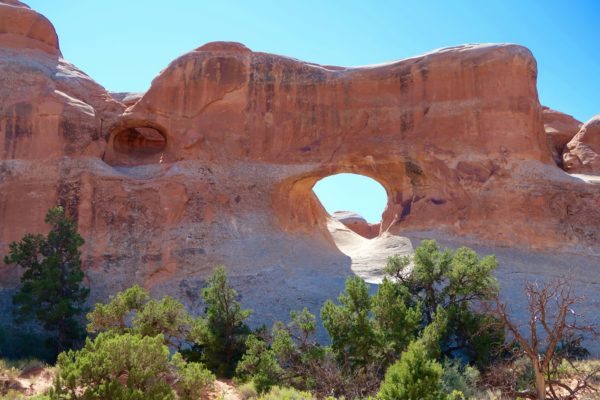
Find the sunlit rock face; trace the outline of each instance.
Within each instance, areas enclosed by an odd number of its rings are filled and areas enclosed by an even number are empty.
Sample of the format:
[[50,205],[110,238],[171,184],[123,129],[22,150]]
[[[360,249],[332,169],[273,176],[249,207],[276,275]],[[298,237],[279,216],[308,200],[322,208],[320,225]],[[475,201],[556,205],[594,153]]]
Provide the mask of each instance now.
[[380,232],[380,224],[372,224],[368,222],[365,218],[358,214],[350,211],[337,211],[332,214],[332,218],[340,222],[357,234],[367,239],[371,239],[377,237]]
[[564,155],[563,153],[564,164],[567,171],[573,173],[600,175],[600,113],[584,124],[575,136],[568,142]]
[[562,167],[563,165],[563,153],[567,144],[579,131],[583,124],[571,116],[561,112],[551,109],[547,107],[543,107],[543,119],[544,127],[547,137],[548,146],[556,164]]
[[[537,64],[525,47],[506,44],[458,46],[383,65],[349,68],[316,65],[283,56],[254,52],[239,43],[209,43],[174,60],[158,75],[144,95],[110,93],[61,57],[55,30],[44,17],[16,1],[0,3],[0,253],[6,253],[9,243],[29,232],[45,232],[44,215],[52,205],[63,204],[85,238],[84,264],[93,299],[99,299],[138,282],[158,294],[171,293],[192,306],[199,302],[198,291],[215,265],[226,264],[245,304],[267,319],[285,318],[290,308],[305,304],[315,312],[325,298],[336,296],[353,267],[352,260],[337,249],[327,226],[328,216],[311,189],[323,177],[343,172],[362,174],[377,180],[387,190],[388,202],[376,235],[414,235],[444,237],[487,246],[513,246],[525,251],[596,253],[600,247],[600,188],[560,169],[548,145],[546,121],[536,90]],[[8,293],[16,286],[20,271],[13,266],[1,266],[0,289]],[[574,139],[585,144],[593,129],[589,122]],[[547,267],[540,265],[530,269],[536,276]],[[381,246],[381,251],[394,252],[394,246]]]

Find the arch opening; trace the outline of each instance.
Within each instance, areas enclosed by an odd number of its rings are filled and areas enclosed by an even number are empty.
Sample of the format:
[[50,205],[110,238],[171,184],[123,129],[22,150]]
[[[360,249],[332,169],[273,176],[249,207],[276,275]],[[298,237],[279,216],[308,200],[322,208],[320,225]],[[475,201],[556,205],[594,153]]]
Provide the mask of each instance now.
[[348,228],[361,236],[370,239],[377,237],[380,233],[382,217],[388,202],[388,194],[385,188],[377,181],[367,176],[351,173],[339,173],[320,178],[313,187],[313,192],[331,218],[343,224]]
[[166,157],[168,144],[167,137],[162,128],[144,123],[134,122],[130,121],[122,124],[112,130],[109,138],[107,150],[104,155],[103,160],[110,165],[115,166],[134,166],[152,164],[160,164],[167,161]]
[[114,147],[115,151],[120,153],[138,157],[146,157],[155,155],[163,152],[166,147],[166,138],[160,131],[152,127],[130,127],[132,128],[127,128],[117,133],[114,138]]

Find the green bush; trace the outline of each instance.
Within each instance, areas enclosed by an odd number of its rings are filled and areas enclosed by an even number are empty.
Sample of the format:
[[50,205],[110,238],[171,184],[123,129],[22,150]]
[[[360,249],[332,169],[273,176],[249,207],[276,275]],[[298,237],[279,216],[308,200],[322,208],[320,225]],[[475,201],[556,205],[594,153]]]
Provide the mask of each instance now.
[[459,360],[446,359],[443,365],[442,390],[446,393],[451,393],[455,391],[461,392],[466,399],[476,399],[477,393],[477,388],[480,378],[480,372],[475,368],[468,365],[462,365]]
[[309,392],[296,390],[296,389],[284,387],[274,387],[266,394],[261,396],[258,400],[313,400],[316,398]]
[[237,387],[238,393],[239,393],[242,400],[246,400],[257,399],[259,395],[257,390],[252,381],[250,381],[240,385]]
[[236,368],[236,376],[243,381],[247,381],[252,380],[258,393],[264,393],[270,390],[272,387],[280,382],[283,371],[281,367],[277,362],[275,352],[269,347],[265,341],[260,339],[254,335],[250,335],[246,341],[246,351]]
[[91,333],[96,333],[110,331],[117,333],[131,332],[131,319],[134,313],[141,311],[150,299],[149,293],[138,285],[132,287],[118,293],[107,304],[97,303],[93,311],[87,314],[87,318],[89,322],[87,326],[87,331]]
[[176,393],[183,399],[197,398],[201,390],[215,378],[201,365],[194,363],[186,363],[177,352],[171,360],[162,335],[151,337],[127,333],[121,334],[106,332],[98,335],[93,341],[88,338],[84,347],[78,351],[71,350],[60,354],[57,363],[57,371],[53,388],[50,392],[51,399],[111,399],[115,400],[128,399],[176,399]]
[[440,342],[441,350],[446,357],[465,356],[482,367],[489,364],[493,348],[501,345],[504,341],[504,331],[493,315],[476,311],[474,305],[491,300],[500,288],[492,273],[498,264],[494,256],[479,258],[476,252],[463,246],[455,251],[440,248],[435,240],[424,240],[415,250],[413,261],[414,266],[410,274],[407,268],[411,260],[407,257],[390,257],[385,272],[407,289],[411,298],[410,303],[421,305],[422,312],[421,327],[430,324],[438,306],[447,310],[448,320],[447,329]]
[[351,369],[368,364],[374,361],[378,351],[376,327],[371,315],[372,301],[367,284],[359,277],[347,278],[345,291],[338,296],[338,305],[330,300],[326,301],[321,310],[321,319],[332,340],[332,348],[339,361],[347,364]]
[[423,341],[418,340],[410,344],[405,352],[403,352],[400,360],[389,367],[385,375],[385,379],[381,385],[378,398],[384,400],[439,400],[447,398],[442,391],[442,382],[443,370],[442,365],[433,358],[429,357],[427,348]]

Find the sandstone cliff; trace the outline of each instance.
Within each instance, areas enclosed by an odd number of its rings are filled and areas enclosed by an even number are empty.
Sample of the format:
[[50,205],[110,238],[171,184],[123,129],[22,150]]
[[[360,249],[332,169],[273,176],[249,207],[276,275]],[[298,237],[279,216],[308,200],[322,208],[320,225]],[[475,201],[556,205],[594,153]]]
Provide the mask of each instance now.
[[[586,258],[600,251],[600,188],[559,168],[564,145],[578,122],[545,110],[539,103],[536,86],[537,65],[529,49],[511,44],[470,45],[458,46],[387,64],[354,68],[320,66],[281,56],[255,52],[238,43],[210,43],[177,58],[160,73],[144,95],[111,94],[71,64],[62,59],[54,29],[44,17],[16,1],[0,3],[0,255],[26,232],[44,232],[43,215],[55,203],[64,205],[86,239],[84,265],[95,300],[138,282],[157,293],[167,292],[195,305],[204,279],[216,264],[227,264],[246,304],[267,318],[284,318],[288,310],[300,304],[316,309],[326,297],[334,297],[343,286],[344,276],[353,273],[353,260],[338,249],[327,225],[328,216],[311,189],[323,177],[342,172],[361,173],[380,182],[389,195],[379,233],[369,247],[388,254],[398,250],[394,236],[437,237],[486,246],[513,246],[525,255],[575,252]],[[590,173],[598,172],[594,157],[577,150],[584,144],[595,151],[595,121],[586,124],[568,146]],[[18,269],[0,265],[0,288],[6,296],[18,281]],[[526,273],[553,275],[562,268],[537,260]]]

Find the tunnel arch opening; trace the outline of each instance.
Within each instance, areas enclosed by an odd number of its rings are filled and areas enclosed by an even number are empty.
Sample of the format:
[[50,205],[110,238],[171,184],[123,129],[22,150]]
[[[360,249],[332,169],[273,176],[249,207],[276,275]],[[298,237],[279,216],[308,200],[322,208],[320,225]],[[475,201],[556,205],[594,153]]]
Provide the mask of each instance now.
[[341,223],[354,232],[367,239],[372,239],[379,236],[384,212],[388,203],[388,193],[385,187],[375,179],[362,174],[341,172],[322,177],[315,183],[312,189],[316,197],[332,219]]
[[167,144],[165,135],[157,129],[153,127],[143,126],[138,127],[131,127],[123,129],[117,132],[114,137],[114,148],[116,152],[138,157],[149,157],[163,152]]
[[102,159],[110,165],[117,166],[132,166],[152,164],[159,164],[167,161],[165,157],[169,143],[165,132],[162,128],[151,123],[146,123],[137,121],[127,121],[112,129],[109,138],[107,151]]

